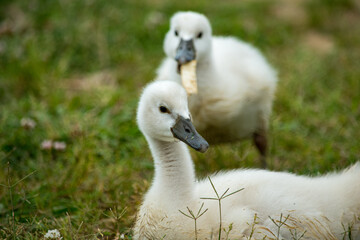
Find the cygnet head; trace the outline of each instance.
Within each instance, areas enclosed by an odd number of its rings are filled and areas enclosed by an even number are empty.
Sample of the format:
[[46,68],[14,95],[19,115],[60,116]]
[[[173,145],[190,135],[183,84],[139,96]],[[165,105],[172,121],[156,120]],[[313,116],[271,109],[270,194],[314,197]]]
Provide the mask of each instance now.
[[140,130],[146,137],[166,142],[174,142],[178,139],[189,145],[191,147],[200,152],[205,152],[209,146],[205,139],[198,134],[190,119],[190,113],[188,109],[187,99],[187,95],[183,87],[178,83],[171,81],[156,81],[146,86],[141,96],[138,107],[137,114],[137,122]]
[[175,59],[178,63],[180,65],[184,64],[191,61],[195,59],[200,61],[210,55],[211,49],[211,45],[212,33],[211,26],[208,20],[204,15],[194,12],[188,12],[179,12],[173,15],[170,21],[170,29],[166,35],[164,43],[164,50],[168,57]]

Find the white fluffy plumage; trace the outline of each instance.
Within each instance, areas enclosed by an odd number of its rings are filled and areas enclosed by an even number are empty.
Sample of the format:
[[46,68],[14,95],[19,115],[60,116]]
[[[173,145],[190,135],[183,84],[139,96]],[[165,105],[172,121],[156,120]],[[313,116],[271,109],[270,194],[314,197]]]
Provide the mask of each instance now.
[[[226,230],[232,223],[232,229],[229,234],[228,239],[255,239],[275,239],[279,230],[272,220],[277,221],[282,214],[282,221],[286,220],[279,232],[279,239],[292,239],[295,233],[299,236],[304,233],[303,239],[348,239],[350,228],[352,239],[360,239],[360,164],[358,163],[350,168],[341,172],[316,177],[300,176],[291,173],[244,169],[218,173],[210,177],[220,195],[229,188],[228,194],[244,187],[243,190],[222,200],[222,225]],[[139,211],[134,229],[134,239],[161,239],[182,240],[195,239],[194,221],[183,215],[179,210],[187,213],[187,207],[196,214],[202,203],[204,203],[203,210],[208,209],[206,213],[197,220],[197,238],[202,240],[207,239],[217,239],[219,223],[219,210],[217,201],[201,199],[216,197],[215,193],[207,179],[198,181],[195,176],[193,164],[189,151],[184,143],[174,138],[170,129],[174,126],[177,117],[189,118],[189,113],[185,91],[179,84],[169,81],[157,81],[147,86],[144,90],[139,103],[137,115],[138,125],[148,142],[155,163],[155,175],[151,186],[145,197]],[[165,113],[159,111],[159,106],[165,106],[169,111]],[[222,232],[223,240],[227,235]]]
[[[177,70],[178,64],[175,60],[175,55],[181,39],[186,40],[193,40],[196,53],[198,93],[189,97],[189,107],[197,130],[211,143],[221,143],[232,142],[252,137],[256,134],[265,137],[268,127],[268,123],[277,82],[277,74],[258,50],[249,44],[233,37],[220,37],[212,36],[212,31],[210,23],[204,15],[193,12],[178,12],[171,18],[170,29],[166,35],[164,42],[164,50],[167,56],[157,71],[157,80],[169,80],[181,83],[180,75]],[[266,149],[259,149],[260,153],[265,154]],[[264,143],[265,139],[260,139],[260,144]]]

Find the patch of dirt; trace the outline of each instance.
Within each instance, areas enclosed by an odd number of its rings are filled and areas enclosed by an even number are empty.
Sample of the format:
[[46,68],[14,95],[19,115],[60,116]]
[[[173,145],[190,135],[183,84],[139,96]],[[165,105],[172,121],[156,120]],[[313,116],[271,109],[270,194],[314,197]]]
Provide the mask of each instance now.
[[25,30],[31,26],[31,22],[29,18],[24,12],[21,8],[14,4],[9,6],[6,12],[6,16],[5,20],[0,23],[0,37],[4,35],[9,35],[23,32]]
[[63,80],[63,87],[71,91],[89,91],[96,90],[104,88],[112,88],[117,87],[116,76],[114,72],[108,70],[97,72],[88,75],[75,77]]
[[332,53],[335,49],[335,43],[333,39],[329,36],[316,32],[309,32],[305,34],[303,41],[305,47],[309,48],[313,51],[320,54],[328,54]]
[[144,25],[149,29],[151,30],[154,29],[160,25],[165,23],[167,20],[164,14],[165,13],[163,13],[159,11],[153,11],[147,15],[145,19]]
[[292,25],[299,26],[305,25],[306,24],[308,20],[308,16],[306,12],[304,4],[306,2],[303,0],[282,0],[277,2],[272,9],[273,15],[279,19]]

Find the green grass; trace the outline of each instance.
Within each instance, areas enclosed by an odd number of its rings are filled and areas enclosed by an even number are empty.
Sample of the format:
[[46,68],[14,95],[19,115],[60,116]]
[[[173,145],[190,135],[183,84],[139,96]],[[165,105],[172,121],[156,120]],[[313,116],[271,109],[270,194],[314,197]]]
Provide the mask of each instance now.
[[[344,168],[359,160],[360,78],[360,6],[353,0],[273,1],[173,1],[159,0],[139,1],[97,0],[75,1],[7,0],[0,3],[0,185],[0,239],[41,239],[49,229],[59,229],[64,239],[113,239],[118,234],[131,238],[131,227],[142,196],[149,186],[153,175],[152,160],[145,141],[136,126],[135,117],[138,96],[143,86],[154,78],[155,70],[163,58],[162,41],[168,27],[168,20],[175,11],[188,9],[203,12],[210,18],[216,35],[235,35],[257,46],[279,72],[279,83],[271,123],[271,148],[269,162],[270,168],[304,174],[316,174]],[[223,169],[260,166],[257,153],[249,141],[225,146],[212,146],[206,154],[192,152],[198,176],[205,176],[209,173]],[[66,151],[44,150],[40,148],[41,142],[47,139],[66,142]],[[32,118],[37,123],[35,129],[27,130],[20,126],[21,118]],[[155,20],[150,24],[144,24],[149,18]],[[14,187],[7,187],[19,181]]]

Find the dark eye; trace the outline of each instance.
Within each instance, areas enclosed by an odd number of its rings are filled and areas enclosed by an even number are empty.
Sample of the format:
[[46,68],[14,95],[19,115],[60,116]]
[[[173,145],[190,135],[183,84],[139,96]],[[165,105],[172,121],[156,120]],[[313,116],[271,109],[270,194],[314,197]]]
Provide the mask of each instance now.
[[201,32],[199,32],[197,36],[197,38],[200,38],[198,39],[202,38],[203,33]]
[[168,110],[169,109],[164,106],[160,106],[159,109],[161,113],[170,113],[170,111]]
[[178,37],[178,31],[176,29],[174,33],[176,37],[177,35]]

